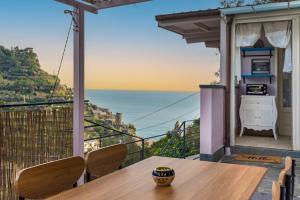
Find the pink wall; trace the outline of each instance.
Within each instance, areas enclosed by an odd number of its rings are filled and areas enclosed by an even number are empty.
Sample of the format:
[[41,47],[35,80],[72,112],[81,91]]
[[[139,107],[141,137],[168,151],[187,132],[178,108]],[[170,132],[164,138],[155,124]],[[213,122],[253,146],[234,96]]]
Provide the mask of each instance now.
[[214,154],[218,150],[224,146],[225,122],[225,89],[223,86],[213,85],[207,86],[201,86],[201,101],[200,114],[201,118],[200,129],[200,154]]

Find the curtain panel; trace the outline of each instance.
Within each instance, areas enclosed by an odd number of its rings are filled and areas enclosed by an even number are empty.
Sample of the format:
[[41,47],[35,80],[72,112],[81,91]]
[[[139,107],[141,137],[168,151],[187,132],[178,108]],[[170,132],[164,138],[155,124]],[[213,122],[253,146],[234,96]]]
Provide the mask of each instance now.
[[237,78],[237,82],[241,80],[241,58],[240,47],[248,47],[252,46],[261,38],[262,34],[262,28],[264,28],[265,35],[268,41],[273,47],[280,48],[285,48],[285,54],[283,72],[292,72],[292,41],[291,37],[292,31],[292,26],[291,21],[278,21],[276,22],[255,23],[243,24],[237,24],[236,28],[235,49],[235,73]]
[[260,23],[251,23],[247,24],[238,24],[236,28],[236,39],[235,58],[235,69],[237,80],[238,81],[242,80],[241,79],[241,58],[240,47],[246,47],[253,46],[261,36],[262,26],[262,24]]
[[279,22],[268,22],[263,24],[265,32],[265,35],[271,45],[278,48],[284,48],[285,50],[285,54],[283,71],[286,72],[291,72],[292,70],[292,49],[291,40],[292,26],[290,21],[283,21]]

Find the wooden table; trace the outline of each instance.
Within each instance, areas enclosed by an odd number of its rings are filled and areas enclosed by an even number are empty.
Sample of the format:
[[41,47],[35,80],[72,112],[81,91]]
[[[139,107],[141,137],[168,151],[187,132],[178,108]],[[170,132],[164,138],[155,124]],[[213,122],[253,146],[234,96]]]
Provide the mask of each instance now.
[[[203,200],[249,200],[256,190],[267,170],[267,168],[248,166],[228,164],[191,160],[157,157],[150,158],[128,167],[68,191],[67,191],[48,199],[55,200],[112,200],[120,199],[129,200],[188,200],[192,199]],[[170,166],[175,170],[176,176],[173,183],[170,187],[157,187],[152,178],[152,170],[158,166]]]

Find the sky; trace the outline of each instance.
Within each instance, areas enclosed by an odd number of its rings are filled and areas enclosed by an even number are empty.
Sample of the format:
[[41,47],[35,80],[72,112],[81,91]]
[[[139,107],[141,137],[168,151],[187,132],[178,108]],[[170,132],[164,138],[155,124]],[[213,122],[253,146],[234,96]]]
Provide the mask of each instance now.
[[[197,91],[200,84],[207,84],[215,80],[214,73],[218,71],[219,65],[218,51],[214,49],[206,49],[203,44],[188,44],[178,35],[160,28],[155,20],[156,15],[215,8],[219,6],[219,0],[154,0],[149,2],[102,10],[97,15],[86,12],[85,23],[85,89],[94,89],[135,90],[182,91]],[[64,10],[72,8],[51,0],[0,0],[0,44],[8,48],[15,46],[22,48],[32,47],[38,55],[42,69],[56,75],[70,22],[70,16],[64,14]],[[62,83],[72,87],[73,81],[73,38],[71,37],[68,44],[66,54],[59,77]]]

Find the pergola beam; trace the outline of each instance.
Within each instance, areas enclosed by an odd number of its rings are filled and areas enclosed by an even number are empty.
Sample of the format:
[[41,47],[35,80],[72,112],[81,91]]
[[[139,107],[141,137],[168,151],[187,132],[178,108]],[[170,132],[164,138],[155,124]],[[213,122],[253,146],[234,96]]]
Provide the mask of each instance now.
[[73,0],[54,0],[61,3],[66,4],[75,8],[80,8],[86,11],[96,14],[98,14],[98,10],[95,6],[89,5]]
[[114,7],[126,5],[138,3],[149,1],[151,0],[83,0],[91,4],[96,5],[94,6],[98,9],[104,9]]

